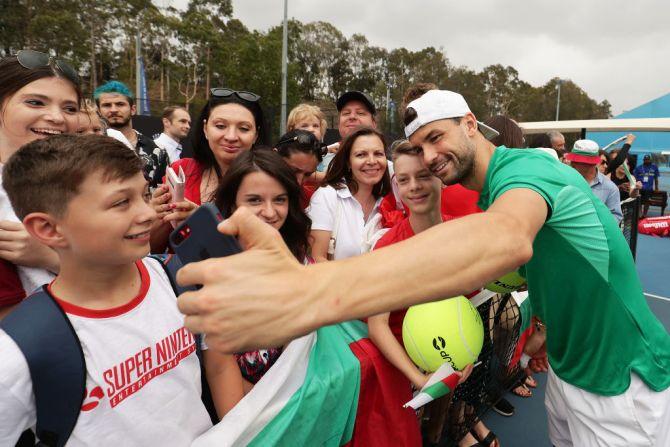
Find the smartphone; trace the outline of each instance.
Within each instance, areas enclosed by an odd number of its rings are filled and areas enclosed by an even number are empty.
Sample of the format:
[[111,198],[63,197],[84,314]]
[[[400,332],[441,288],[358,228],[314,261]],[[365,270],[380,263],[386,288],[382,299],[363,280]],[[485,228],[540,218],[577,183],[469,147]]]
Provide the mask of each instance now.
[[166,182],[168,186],[168,189],[171,195],[170,203],[175,203],[184,201],[185,176],[182,167],[179,167],[179,171],[175,172],[172,167],[168,167],[166,173]]
[[169,236],[170,245],[181,261],[183,265],[208,259],[227,256],[239,253],[242,251],[238,242],[234,237],[220,233],[217,229],[217,225],[224,219],[215,204],[206,203],[201,206],[187,219],[178,226]]

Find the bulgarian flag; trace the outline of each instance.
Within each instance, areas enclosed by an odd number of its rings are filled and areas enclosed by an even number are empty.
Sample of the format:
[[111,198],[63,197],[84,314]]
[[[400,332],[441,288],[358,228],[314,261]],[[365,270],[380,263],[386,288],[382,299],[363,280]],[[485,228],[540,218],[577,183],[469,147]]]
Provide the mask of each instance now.
[[196,439],[192,445],[196,447],[247,446],[291,446],[302,445],[347,446],[421,446],[421,437],[416,415],[412,409],[402,406],[412,396],[409,381],[387,361],[367,336],[367,325],[358,320],[322,328],[288,344],[275,364],[243,399],[216,425]]
[[430,402],[446,395],[454,390],[458,384],[460,378],[449,363],[445,363],[433,373],[425,385],[416,395],[416,396],[403,406],[410,407],[415,410]]

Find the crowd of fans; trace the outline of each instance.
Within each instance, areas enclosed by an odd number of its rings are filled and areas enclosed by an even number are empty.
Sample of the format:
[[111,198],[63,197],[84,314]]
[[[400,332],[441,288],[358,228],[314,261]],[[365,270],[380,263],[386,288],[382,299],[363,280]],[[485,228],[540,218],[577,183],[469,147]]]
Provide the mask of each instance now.
[[[8,316],[25,297],[44,284],[69,316],[83,346],[89,375],[104,374],[112,358],[132,358],[147,337],[170,335],[184,324],[159,263],[144,256],[169,252],[168,235],[204,203],[214,203],[225,217],[243,206],[280,233],[292,255],[301,263],[312,264],[353,257],[401,241],[440,223],[478,212],[479,194],[456,185],[445,187],[426,165],[419,149],[404,139],[390,144],[376,126],[376,104],[365,92],[347,91],[337,99],[339,144],[326,146],[322,141],[327,129],[323,112],[316,105],[300,104],[289,113],[286,133],[274,141],[269,138],[260,96],[250,92],[213,87],[207,102],[194,120],[185,107],[169,106],[162,113],[163,132],[155,140],[133,129],[131,118],[136,110],[133,93],[120,81],[110,81],[96,89],[90,102],[83,99],[76,73],[62,62],[23,51],[0,61],[0,164],[3,186],[0,190],[0,317]],[[95,429],[105,423],[109,430],[119,430],[135,443],[147,445],[185,445],[212,425],[200,402],[199,361],[194,355],[167,374],[171,378],[164,390],[130,404],[118,421],[83,412],[70,438],[81,444],[96,445]],[[527,142],[520,127],[510,117],[496,116],[483,123],[499,133],[491,140],[495,146],[543,148],[548,164],[553,156],[576,169],[619,222],[622,218],[621,200],[640,195],[648,202],[650,191],[658,187],[658,171],[647,156],[631,175],[628,153],[635,136],[629,135],[623,148],[601,154],[595,141],[578,140],[568,152],[562,134],[553,131]],[[202,342],[204,368],[217,416],[222,419],[256,384],[281,356],[282,346],[227,355],[208,348],[206,338]],[[0,352],[4,360],[0,381],[0,445],[13,445],[24,430],[36,424],[29,372],[6,335],[0,332]],[[370,338],[389,362],[407,378],[405,388],[394,390],[400,400],[407,400],[428,381],[429,374],[414,365],[403,349],[401,330],[405,310],[377,315],[367,320]],[[412,413],[419,444],[422,421],[427,442],[440,443],[447,400],[431,412],[432,423]],[[502,445],[480,420],[458,445]],[[184,200],[174,201],[164,181],[168,167],[185,173]],[[510,391],[528,398],[537,384],[530,370]],[[127,302],[141,288],[144,295],[156,297],[154,307],[133,311],[134,304]],[[406,94],[405,105],[435,87],[424,83]],[[511,404],[495,396],[495,410],[510,417],[515,412]],[[123,420],[139,418],[162,420],[160,424],[145,423],[130,430]],[[182,143],[191,138],[193,158],[181,158]],[[520,339],[526,340],[543,325],[537,320]],[[546,358],[534,351],[536,371],[541,371]],[[97,351],[103,346],[121,350],[121,357]]]

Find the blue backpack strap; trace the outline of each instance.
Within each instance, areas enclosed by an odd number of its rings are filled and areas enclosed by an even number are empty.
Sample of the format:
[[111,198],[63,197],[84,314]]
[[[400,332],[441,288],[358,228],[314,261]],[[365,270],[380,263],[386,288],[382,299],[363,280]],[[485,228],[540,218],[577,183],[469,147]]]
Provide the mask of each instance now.
[[165,271],[167,275],[173,290],[177,296],[187,291],[197,290],[194,286],[189,287],[183,286],[179,286],[176,280],[176,276],[179,269],[183,268],[183,265],[179,257],[175,254],[162,255],[150,254],[149,257],[159,262]]
[[64,312],[43,286],[22,302],[0,322],[0,326],[13,340],[21,350],[27,362],[30,372],[35,399],[36,413],[36,436],[41,445],[59,447],[64,446],[74,429],[85,397],[86,379],[86,365],[80,342],[70,321]]

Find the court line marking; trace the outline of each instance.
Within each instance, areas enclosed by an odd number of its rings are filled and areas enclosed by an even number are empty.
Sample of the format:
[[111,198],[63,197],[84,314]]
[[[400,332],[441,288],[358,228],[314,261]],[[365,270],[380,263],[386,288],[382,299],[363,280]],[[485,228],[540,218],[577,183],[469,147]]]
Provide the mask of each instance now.
[[648,297],[657,299],[665,301],[670,302],[670,298],[652,294],[648,293],[644,293],[644,295]]

